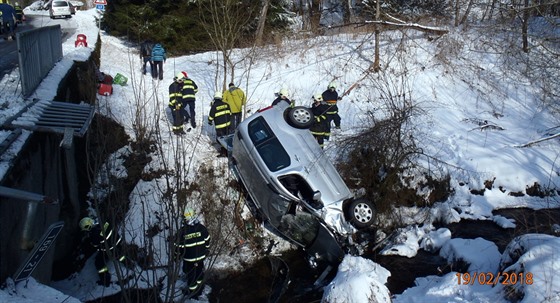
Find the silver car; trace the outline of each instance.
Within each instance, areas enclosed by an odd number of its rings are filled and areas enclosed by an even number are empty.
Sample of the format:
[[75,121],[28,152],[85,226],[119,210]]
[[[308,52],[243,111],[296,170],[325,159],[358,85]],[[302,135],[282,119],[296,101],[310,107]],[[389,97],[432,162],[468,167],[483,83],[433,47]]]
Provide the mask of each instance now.
[[375,217],[375,210],[372,203],[364,199],[355,199],[335,168],[308,129],[314,122],[313,114],[310,109],[303,107],[292,107],[281,101],[278,105],[262,109],[240,123],[234,135],[221,139],[223,146],[227,144],[230,151],[232,169],[244,185],[258,213],[268,226],[285,238],[302,247],[315,257],[333,263],[340,261],[344,254],[340,248],[338,239],[351,235],[357,229],[366,228],[373,224]]
[[49,13],[51,19],[57,18],[58,17],[67,18],[71,18],[72,16],[72,7],[69,1],[63,0],[53,0],[50,6]]

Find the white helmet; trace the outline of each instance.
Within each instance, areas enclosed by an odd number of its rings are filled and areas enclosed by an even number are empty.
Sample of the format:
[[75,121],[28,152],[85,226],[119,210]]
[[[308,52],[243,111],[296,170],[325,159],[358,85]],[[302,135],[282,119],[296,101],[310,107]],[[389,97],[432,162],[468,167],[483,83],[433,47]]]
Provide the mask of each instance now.
[[315,101],[319,101],[319,102],[323,101],[323,99],[322,94],[318,93],[314,95],[313,98]]
[[216,91],[214,95],[214,99],[219,99],[221,100],[223,96],[221,92],[217,91]]
[[279,92],[279,94],[277,94],[281,97],[284,97],[289,98],[289,94],[287,89],[286,88],[282,88]]
[[185,207],[183,215],[186,223],[189,224],[194,224],[196,221],[197,223],[196,213],[194,209],[190,207]]
[[175,78],[177,81],[186,79],[187,77],[187,73],[183,71],[178,73],[177,73]]
[[336,85],[337,86],[335,82],[333,81],[331,81],[328,86],[329,89],[332,88],[336,89]]
[[95,225],[95,221],[92,218],[88,217],[84,217],[84,218],[80,220],[79,225],[82,231],[89,231]]

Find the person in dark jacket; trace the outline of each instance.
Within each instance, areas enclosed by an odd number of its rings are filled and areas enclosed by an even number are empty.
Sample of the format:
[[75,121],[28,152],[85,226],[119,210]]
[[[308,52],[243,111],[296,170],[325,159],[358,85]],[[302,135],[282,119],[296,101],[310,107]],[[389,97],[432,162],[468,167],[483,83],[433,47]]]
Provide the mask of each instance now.
[[163,80],[163,63],[165,63],[166,59],[166,52],[163,46],[159,43],[155,43],[152,49],[151,60],[153,62],[152,69],[152,76],[154,80],[159,78],[159,80]]
[[216,142],[219,137],[224,136],[230,134],[230,129],[232,118],[232,116],[229,104],[224,102],[222,98],[223,94],[217,91],[214,95],[214,99],[208,116],[208,124],[210,125],[214,124],[216,132]]
[[180,71],[174,78],[174,80],[169,87],[169,95],[168,114],[168,118],[172,123],[172,130],[174,134],[179,135],[185,134],[183,127],[183,123],[189,119],[188,115],[185,110],[183,104],[183,87],[186,73]]
[[277,94],[277,98],[273,101],[271,105],[273,106],[276,105],[282,101],[286,102],[292,106],[293,108],[293,104],[292,102],[289,98],[288,90],[286,88],[282,88]]
[[175,246],[174,254],[176,258],[182,258],[183,262],[182,270],[186,277],[188,289],[184,291],[189,298],[198,298],[203,289],[204,273],[204,261],[209,254],[210,236],[206,227],[200,223],[196,216],[195,212],[192,208],[186,207],[184,213],[184,218],[182,226],[175,236],[174,248]]
[[337,103],[340,99],[336,90],[336,82],[330,82],[327,89],[322,94],[323,100],[328,104],[329,108],[327,112],[327,129],[325,133],[325,140],[329,139],[331,131],[331,126],[333,120],[336,128],[336,129],[340,129],[341,118],[338,113]]
[[118,232],[113,229],[107,221],[102,226],[89,217],[84,217],[79,223],[81,230],[86,233],[85,239],[91,246],[97,250],[97,254],[95,260],[95,265],[98,271],[99,277],[98,284],[108,287],[111,283],[111,276],[108,270],[107,264],[111,257],[112,257],[121,262],[125,262],[126,257],[123,253],[122,244],[122,239]]
[[6,3],[0,3],[0,16],[2,19],[2,23],[3,27],[2,30],[4,34],[4,39],[7,40],[11,36],[14,41],[16,38],[15,32],[16,12],[14,7]]
[[154,70],[153,69],[152,53],[152,49],[154,45],[152,41],[148,39],[144,41],[141,45],[140,54],[140,56],[143,61],[142,72],[144,76],[147,72],[146,69],[148,61],[150,65],[150,71]]
[[193,80],[189,78],[187,73],[183,71],[184,77],[182,91],[182,102],[184,110],[187,111],[188,107],[188,114],[192,128],[196,128],[195,113],[195,106],[196,96],[195,96],[198,91],[198,86]]
[[323,98],[321,94],[318,93],[313,96],[313,102],[311,106],[311,110],[314,114],[315,120],[314,124],[310,128],[311,132],[317,141],[319,145],[323,148],[324,144],[324,138],[327,127],[327,119],[326,114],[328,110],[329,106],[323,102]]

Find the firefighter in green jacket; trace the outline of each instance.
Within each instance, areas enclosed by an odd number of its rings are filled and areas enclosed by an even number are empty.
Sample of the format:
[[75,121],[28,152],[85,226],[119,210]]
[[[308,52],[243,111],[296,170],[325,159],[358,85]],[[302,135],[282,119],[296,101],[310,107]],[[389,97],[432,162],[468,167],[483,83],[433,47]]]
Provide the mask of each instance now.
[[235,86],[234,83],[230,83],[228,89],[223,94],[223,101],[229,105],[231,112],[232,117],[231,130],[235,130],[241,121],[242,117],[243,106],[245,106],[246,102],[246,96],[244,92],[240,88]]

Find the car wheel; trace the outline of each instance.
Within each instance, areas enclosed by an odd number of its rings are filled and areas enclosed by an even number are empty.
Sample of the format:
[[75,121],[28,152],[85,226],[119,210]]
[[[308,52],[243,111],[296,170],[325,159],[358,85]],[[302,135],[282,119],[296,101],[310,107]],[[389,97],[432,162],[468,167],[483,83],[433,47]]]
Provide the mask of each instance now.
[[358,229],[362,229],[370,226],[374,223],[376,212],[373,203],[363,198],[359,198],[361,199],[356,199],[351,203],[347,213],[350,223]]
[[287,117],[289,124],[297,128],[304,129],[311,127],[314,122],[314,115],[310,109],[302,106],[298,106],[293,108],[289,109]]

